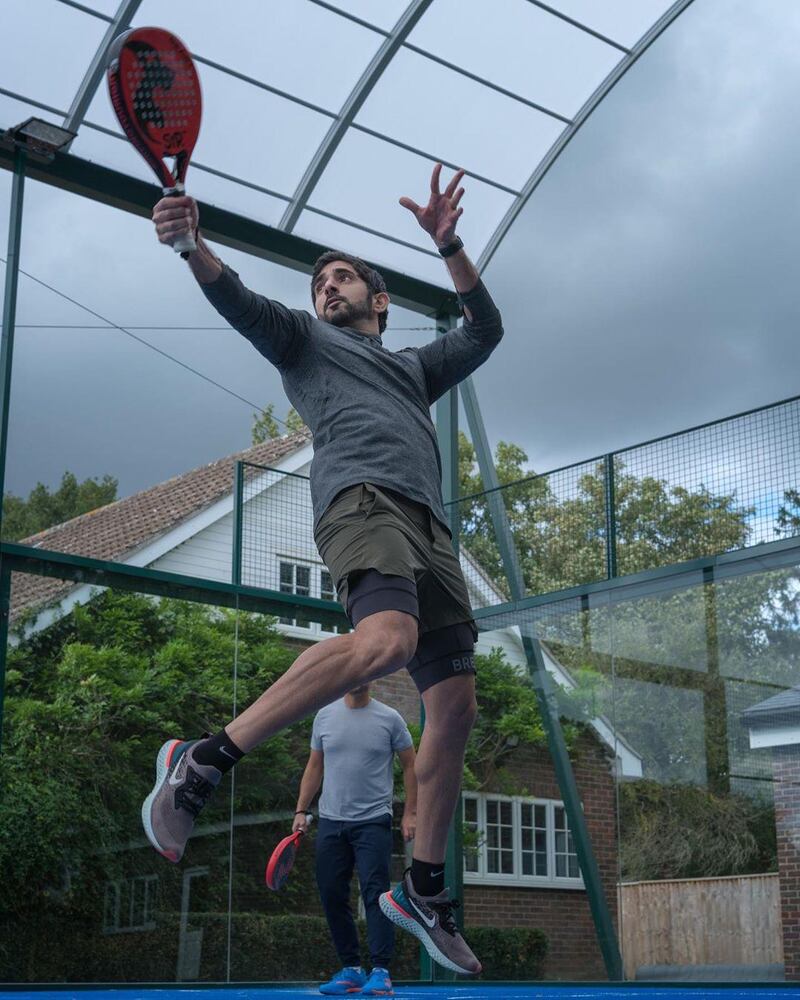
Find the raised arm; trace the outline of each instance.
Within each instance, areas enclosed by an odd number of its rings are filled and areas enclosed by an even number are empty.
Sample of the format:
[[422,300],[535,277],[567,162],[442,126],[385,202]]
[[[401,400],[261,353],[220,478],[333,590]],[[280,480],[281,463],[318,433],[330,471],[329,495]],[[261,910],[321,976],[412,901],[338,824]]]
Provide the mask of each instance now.
[[441,163],[433,167],[428,204],[423,207],[407,197],[401,197],[400,204],[414,214],[420,226],[428,233],[443,256],[463,308],[465,320],[463,326],[453,330],[418,351],[425,370],[430,402],[434,401],[470,374],[487,359],[502,337],[503,331],[499,312],[456,233],[457,222],[464,211],[460,204],[465,189],[459,185],[464,176],[464,170],[458,170],[442,193],[440,189]]
[[246,288],[236,273],[222,262],[205,242],[199,231],[199,211],[197,203],[191,196],[162,198],[154,207],[153,220],[159,241],[170,246],[179,236],[191,233],[195,235],[197,249],[188,256],[189,267],[207,298],[224,319],[248,340],[271,362],[280,368],[291,360],[299,350],[305,328],[301,314]]
[[324,771],[324,756],[323,751],[312,749],[301,780],[292,830],[294,832],[301,828],[305,833],[309,825],[305,814],[310,811],[310,807],[322,783]]

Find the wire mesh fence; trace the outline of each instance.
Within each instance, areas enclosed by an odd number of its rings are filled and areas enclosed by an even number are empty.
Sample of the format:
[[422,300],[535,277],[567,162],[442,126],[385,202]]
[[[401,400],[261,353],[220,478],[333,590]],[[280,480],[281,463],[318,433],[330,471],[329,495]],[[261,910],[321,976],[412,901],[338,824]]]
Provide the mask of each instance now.
[[[461,562],[473,599],[486,608],[510,598],[502,553],[498,508],[504,514],[528,595],[545,594],[800,535],[800,397],[499,487],[457,499]],[[242,584],[333,599],[334,585],[316,552],[308,477],[241,462],[238,474],[234,567]]]
[[[308,477],[241,461],[237,466],[234,529],[233,575],[235,583],[326,600],[336,600],[334,583],[318,555],[313,536],[313,514]],[[324,626],[301,616],[279,618],[282,624],[317,632],[339,632],[341,627]]]
[[475,566],[467,570],[486,576],[501,598],[509,597],[492,503],[501,498],[510,536],[521,568],[527,595],[544,594],[800,535],[800,398],[793,399],[609,454],[590,461],[524,479],[487,492],[458,499],[461,546]]

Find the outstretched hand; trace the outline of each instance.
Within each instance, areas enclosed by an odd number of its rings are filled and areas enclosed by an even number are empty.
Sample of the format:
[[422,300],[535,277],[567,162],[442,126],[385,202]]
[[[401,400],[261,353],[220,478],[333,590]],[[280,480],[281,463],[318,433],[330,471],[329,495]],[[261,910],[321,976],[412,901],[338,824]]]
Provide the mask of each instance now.
[[410,198],[404,196],[399,199],[400,204],[414,214],[420,226],[431,236],[438,247],[443,247],[454,240],[457,222],[464,210],[458,206],[465,189],[458,186],[465,173],[463,169],[458,170],[442,193],[439,185],[442,164],[438,163],[434,166],[431,178],[429,203],[423,208]]

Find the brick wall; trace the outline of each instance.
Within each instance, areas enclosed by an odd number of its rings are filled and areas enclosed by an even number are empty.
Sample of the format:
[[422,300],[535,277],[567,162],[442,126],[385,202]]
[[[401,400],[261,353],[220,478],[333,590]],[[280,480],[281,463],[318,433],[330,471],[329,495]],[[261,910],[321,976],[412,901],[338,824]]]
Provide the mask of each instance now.
[[[572,980],[607,979],[585,891],[564,889],[547,889],[520,887],[467,885],[465,889],[465,920],[467,924],[506,927],[537,927],[546,933],[550,945],[544,972],[545,978]],[[587,732],[580,737],[571,759],[594,850],[613,920],[617,926],[617,853],[614,786],[607,749]],[[525,747],[515,753],[507,769],[520,784],[520,794],[551,799],[562,799],[548,751]]]
[[800,981],[800,745],[790,745],[773,748],[775,811],[783,935],[785,977],[787,981]]

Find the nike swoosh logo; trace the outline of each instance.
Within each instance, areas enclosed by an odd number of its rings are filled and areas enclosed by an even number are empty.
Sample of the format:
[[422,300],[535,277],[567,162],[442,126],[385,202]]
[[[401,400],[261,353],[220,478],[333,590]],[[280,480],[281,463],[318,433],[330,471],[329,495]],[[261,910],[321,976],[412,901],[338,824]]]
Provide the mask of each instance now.
[[[168,784],[171,786],[176,786],[183,783],[185,779],[185,769],[180,766],[186,751],[184,751],[174,769],[168,779]],[[183,772],[179,778],[178,776],[179,772]]]
[[444,873],[444,869],[435,872],[431,872],[430,875],[433,878],[443,874]]
[[427,917],[414,902],[413,898],[409,897],[408,901],[418,914],[421,919],[429,928],[434,928],[436,921],[436,917]]
[[221,753],[228,757],[236,762],[237,758],[232,754],[224,747],[219,747],[220,753]]

